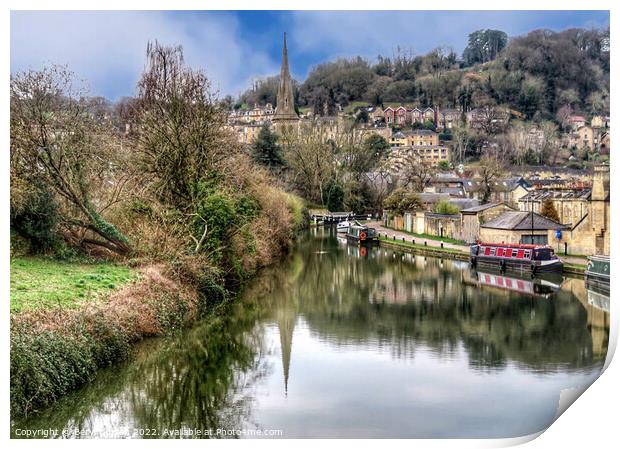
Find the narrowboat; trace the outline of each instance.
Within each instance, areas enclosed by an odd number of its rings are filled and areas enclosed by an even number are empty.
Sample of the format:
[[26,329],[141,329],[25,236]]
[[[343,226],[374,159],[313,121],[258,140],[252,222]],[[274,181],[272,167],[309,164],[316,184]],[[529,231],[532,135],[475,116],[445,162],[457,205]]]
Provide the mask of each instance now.
[[347,232],[347,238],[349,241],[353,241],[359,244],[369,244],[378,243],[378,239],[375,228],[369,228],[368,226],[356,224],[349,227],[349,229]]
[[563,262],[555,255],[554,250],[548,245],[514,244],[478,243],[470,246],[470,262],[473,266],[482,265],[494,267],[502,271],[509,269],[524,271],[529,271],[532,273],[562,271],[563,267]]
[[347,220],[340,222],[337,225],[337,232],[340,233],[347,233],[349,229],[352,225],[356,224],[355,222],[351,222]]
[[595,255],[593,256],[589,256],[585,274],[586,286],[609,293],[610,275],[610,260],[609,256]]

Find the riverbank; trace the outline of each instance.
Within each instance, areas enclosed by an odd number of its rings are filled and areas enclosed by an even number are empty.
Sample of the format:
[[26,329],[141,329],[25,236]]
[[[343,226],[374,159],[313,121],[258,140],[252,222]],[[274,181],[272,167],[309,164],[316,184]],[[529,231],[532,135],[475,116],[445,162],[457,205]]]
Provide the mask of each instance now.
[[[393,232],[389,234],[385,232],[381,233],[378,228],[380,242],[381,246],[389,247],[407,252],[426,255],[449,258],[458,260],[469,261],[469,254],[467,246],[460,249],[457,245],[451,244],[428,239],[419,240],[414,238],[409,240],[401,233],[397,237],[397,231]],[[584,276],[586,265],[570,263],[565,261],[563,268],[563,274],[580,276]]]
[[119,362],[131,356],[133,344],[148,337],[168,335],[195,322],[198,318],[207,316],[214,306],[233,294],[260,268],[276,261],[288,250],[298,230],[307,222],[301,201],[287,197],[287,214],[279,218],[278,235],[266,236],[256,241],[257,250],[243,267],[245,278],[232,278],[202,257],[190,256],[158,261],[150,258],[118,260],[114,263],[61,262],[50,258],[14,257],[11,262],[10,373],[11,417],[19,417],[35,413],[91,380],[99,369]]

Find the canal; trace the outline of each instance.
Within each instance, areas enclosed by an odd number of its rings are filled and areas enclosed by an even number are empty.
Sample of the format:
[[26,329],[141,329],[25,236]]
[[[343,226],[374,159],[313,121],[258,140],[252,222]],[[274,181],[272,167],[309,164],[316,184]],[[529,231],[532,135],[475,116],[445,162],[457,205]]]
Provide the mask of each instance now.
[[223,305],[197,325],[172,337],[146,341],[137,347],[132,361],[102,370],[91,383],[38,414],[12,424],[13,436],[25,436],[25,431],[40,430],[38,436],[58,436],[105,437],[427,437],[515,437],[543,430],[555,419],[561,394],[591,384],[601,372],[606,354],[609,333],[608,298],[587,290],[582,279],[527,279],[473,271],[463,262],[405,254],[385,248],[358,248],[338,239],[333,229],[318,228],[300,239],[291,255],[279,265],[262,271],[236,299]]

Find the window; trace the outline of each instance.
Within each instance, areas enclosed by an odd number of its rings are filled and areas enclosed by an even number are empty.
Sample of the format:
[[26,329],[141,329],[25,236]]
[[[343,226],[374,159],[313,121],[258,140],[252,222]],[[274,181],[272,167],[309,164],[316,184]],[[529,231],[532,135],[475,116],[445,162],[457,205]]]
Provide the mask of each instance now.
[[490,256],[491,254],[491,256],[495,256],[496,250],[496,248],[491,248]]
[[524,254],[524,256],[526,259],[530,259],[531,252],[530,250],[526,250]]
[[486,256],[490,255],[490,249],[489,247],[485,247],[484,250],[484,255]]
[[498,248],[497,252],[497,256],[500,257],[504,257],[504,250],[505,252],[504,248]]
[[519,249],[517,253],[517,258],[522,259],[524,256],[524,250],[520,249]]
[[525,244],[544,245],[548,244],[548,240],[547,235],[522,235],[521,238],[521,242],[519,243]]

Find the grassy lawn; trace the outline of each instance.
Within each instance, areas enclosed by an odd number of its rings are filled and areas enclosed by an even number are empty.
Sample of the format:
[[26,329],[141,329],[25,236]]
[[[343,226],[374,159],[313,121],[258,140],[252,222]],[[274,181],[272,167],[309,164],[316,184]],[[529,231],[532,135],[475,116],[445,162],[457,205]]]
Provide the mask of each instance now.
[[446,243],[451,243],[451,244],[467,246],[467,244],[463,241],[446,237],[441,237],[433,235],[427,234],[418,234],[410,232],[403,230],[399,230],[397,231],[392,228],[386,227],[386,229],[394,230],[394,231],[403,233],[411,236],[416,238],[439,241]]
[[386,237],[380,235],[378,240],[389,242],[400,246],[414,248],[418,249],[435,251],[439,252],[460,254],[464,255],[468,255],[468,253],[460,250],[449,248],[443,248],[430,246],[426,246],[422,244],[413,244],[408,241],[403,242],[402,240],[394,240],[390,237],[386,238]]
[[105,263],[86,264],[63,262],[50,259],[25,257],[11,259],[10,300],[11,313],[30,309],[60,307],[74,307],[83,301],[92,300],[98,297],[102,293],[106,293],[137,277],[128,267]]

